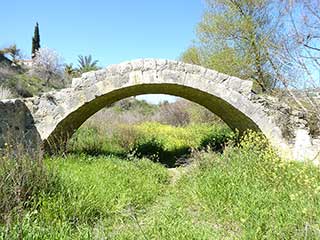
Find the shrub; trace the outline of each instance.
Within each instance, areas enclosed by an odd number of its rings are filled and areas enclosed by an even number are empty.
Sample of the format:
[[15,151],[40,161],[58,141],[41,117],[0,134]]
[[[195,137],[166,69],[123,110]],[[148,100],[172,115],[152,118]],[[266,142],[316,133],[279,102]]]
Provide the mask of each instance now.
[[0,66],[0,80],[2,87],[4,87],[10,90],[14,96],[29,97],[34,96],[32,95],[37,95],[42,92],[48,91],[53,89],[50,87],[43,86],[43,80],[35,76],[31,76],[27,74],[25,69],[21,68],[17,69],[13,69],[5,66]]
[[113,109],[117,112],[123,113],[124,112],[137,113],[146,117],[147,116],[149,116],[153,114],[157,111],[159,107],[157,105],[151,104],[147,102],[144,100],[139,100],[133,97],[130,97],[119,101],[114,104],[113,105]]
[[118,125],[115,130],[114,135],[113,133],[113,138],[116,144],[118,144],[124,151],[128,153],[134,148],[134,144],[135,144],[138,138],[138,132],[134,127],[126,125]]
[[13,98],[13,95],[10,89],[6,88],[7,87],[0,86],[0,100],[3,99],[8,99]]
[[184,159],[191,153],[192,149],[205,149],[209,148],[215,151],[221,151],[227,142],[234,139],[234,135],[230,129],[225,125],[219,124],[214,125],[204,124],[192,124],[182,127],[176,127],[155,122],[138,122],[142,119],[139,117],[135,119],[134,115],[128,114],[132,117],[126,118],[128,111],[117,114],[111,109],[106,109],[92,118],[82,127],[77,132],[72,138],[68,145],[69,152],[83,152],[92,155],[104,154],[131,155],[139,157],[147,157],[165,164],[169,166],[174,166],[176,162]]
[[64,82],[62,77],[63,71],[63,64],[61,58],[56,51],[46,48],[40,48],[36,53],[34,58],[33,59],[32,67],[30,70],[31,75],[37,76],[38,77],[44,80],[44,85],[49,86],[49,84],[60,86],[63,86]]
[[307,116],[308,125],[310,129],[310,132],[311,136],[315,137],[319,137],[320,135],[320,115],[314,112],[311,112],[310,110],[310,112]]
[[[4,235],[5,229],[0,223],[0,239],[320,239],[320,175],[319,168],[307,163],[285,161],[280,158],[262,135],[250,131],[236,144],[228,145],[223,154],[202,151],[192,156],[194,160],[191,166],[168,171],[162,166],[145,159],[140,160],[133,158],[128,161],[113,157],[93,157],[82,155],[70,155],[65,158],[48,159],[47,165],[54,165],[58,167],[59,187],[53,192],[42,194],[34,203],[22,220],[22,227],[14,222],[9,234]],[[170,130],[180,137],[187,128],[176,128],[159,124],[149,123],[148,129],[158,129],[162,136]],[[209,130],[201,125],[188,129],[193,134],[205,133]],[[164,149],[167,143],[151,137],[148,141]],[[168,173],[173,174],[177,180],[168,185],[170,178]],[[19,237],[20,228],[23,228],[23,235]],[[200,142],[201,138],[196,138],[194,142]]]
[[216,225],[220,226],[220,231],[227,232],[234,232],[239,239],[319,239],[320,203],[320,174],[319,169],[311,164],[284,160],[279,157],[262,135],[250,131],[242,139],[237,147],[230,147],[225,150],[223,155],[208,153],[201,154],[198,158],[196,167],[181,181],[179,186],[185,189],[182,199],[186,200],[186,206],[191,206],[193,202],[188,199],[196,199],[197,205],[201,207],[201,211],[208,213],[207,220],[214,219]]
[[209,149],[212,151],[217,151],[221,152],[224,149],[225,145],[231,141],[233,141],[237,140],[238,134],[225,127],[215,127],[217,128],[212,128],[210,132],[202,139],[200,145],[200,149]]
[[173,103],[168,103],[162,104],[157,112],[153,115],[151,119],[154,121],[164,124],[166,124],[174,126],[184,126],[190,123],[190,118],[189,113],[185,110],[187,110],[188,102],[183,100],[179,100]]

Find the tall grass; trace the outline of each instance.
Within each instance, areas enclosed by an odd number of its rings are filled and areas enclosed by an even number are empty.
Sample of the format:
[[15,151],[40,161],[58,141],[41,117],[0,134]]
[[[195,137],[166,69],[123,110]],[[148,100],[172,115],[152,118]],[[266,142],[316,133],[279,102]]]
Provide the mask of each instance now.
[[[57,166],[60,183],[54,192],[43,193],[32,205],[22,219],[23,239],[30,239],[229,239],[320,239],[320,168],[304,163],[283,161],[275,153],[263,137],[251,133],[235,146],[228,146],[223,153],[205,152],[196,152],[193,156],[193,163],[186,168],[177,168],[181,175],[174,184],[170,184],[168,171],[162,165],[143,159],[122,160],[114,157],[92,157],[85,155],[72,155],[66,158],[47,159],[47,164]],[[8,239],[18,239],[18,226],[13,224]]]
[[171,167],[184,161],[194,149],[200,150],[209,148],[218,151],[222,150],[227,142],[235,138],[235,134],[230,129],[224,125],[218,124],[213,125],[207,124],[193,124],[183,127],[177,127],[154,122],[146,122],[142,123],[129,125],[119,124],[113,128],[114,132],[112,135],[106,135],[102,133],[96,127],[82,127],[71,140],[68,147],[69,151],[78,153],[83,152],[92,155],[107,154],[123,156],[133,155],[137,157],[147,157]]
[[[195,156],[194,163],[173,187],[169,189],[167,194],[144,215],[140,223],[144,226],[143,230],[148,239],[320,239],[320,173],[319,168],[307,163],[292,162],[284,161],[277,156],[263,137],[254,134],[250,134],[242,140],[238,147],[228,147],[223,154],[209,153],[201,153]],[[137,231],[137,226],[132,224],[127,231],[120,232],[116,239],[145,239]]]
[[[93,157],[75,155],[71,155],[67,158],[63,158],[47,159],[47,164],[57,166],[60,180],[54,191],[42,193],[38,199],[30,206],[28,214],[25,215],[22,221],[22,233],[23,239],[92,239],[100,235],[106,236],[117,228],[120,228],[128,222],[134,221],[135,216],[141,212],[145,212],[147,207],[151,205],[162,193],[169,182],[167,173],[164,167],[147,160],[123,161],[117,158]],[[19,235],[16,230],[15,225],[10,229],[12,229],[7,235],[8,239],[17,239]]]
[[48,170],[48,168],[44,165],[42,155],[33,153],[28,154],[25,148],[17,143],[15,146],[6,144],[5,149],[0,149],[0,223],[5,226],[0,236],[6,238],[8,233],[11,229],[11,224],[19,222],[15,225],[18,229],[17,232],[20,240],[22,235],[21,223],[26,210],[38,198],[40,193],[49,191],[53,189],[57,180],[52,169]]
[[0,85],[0,100],[5,99],[9,99],[14,97],[13,94],[10,89],[9,89],[5,87]]

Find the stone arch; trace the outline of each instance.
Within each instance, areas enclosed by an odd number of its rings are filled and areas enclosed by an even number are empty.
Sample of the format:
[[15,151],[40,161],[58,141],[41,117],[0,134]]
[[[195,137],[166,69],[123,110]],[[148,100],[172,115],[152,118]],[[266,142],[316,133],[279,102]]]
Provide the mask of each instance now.
[[49,146],[57,147],[65,142],[85,120],[104,107],[122,99],[132,96],[144,94],[167,94],[182,97],[205,107],[217,115],[233,129],[238,129],[241,133],[248,129],[261,132],[278,145],[283,143],[281,131],[272,120],[265,113],[263,107],[250,101],[250,95],[252,83],[219,73],[202,67],[169,60],[142,59],[109,66],[108,68],[84,74],[78,79],[74,79],[71,88],[45,94],[39,97],[27,100],[27,104],[31,110],[36,121],[36,126],[43,141]]
[[89,118],[94,114],[103,108],[125,98],[145,94],[166,94],[184,98],[200,105],[206,108],[221,118],[231,129],[243,132],[248,129],[259,131],[261,130],[255,122],[243,112],[228,102],[221,98],[198,89],[175,84],[145,84],[141,85],[135,85],[130,87],[126,87],[112,91],[104,95],[98,97],[91,101],[86,103],[79,108],[72,112],[57,124],[56,128],[50,134],[46,140],[50,143],[65,141]]

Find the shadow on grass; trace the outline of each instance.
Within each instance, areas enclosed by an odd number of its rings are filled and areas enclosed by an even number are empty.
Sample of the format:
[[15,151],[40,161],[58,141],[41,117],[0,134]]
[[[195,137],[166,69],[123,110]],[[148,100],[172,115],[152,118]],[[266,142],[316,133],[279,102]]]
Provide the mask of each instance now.
[[235,140],[231,135],[214,133],[209,135],[203,139],[198,147],[193,148],[189,146],[175,147],[174,146],[170,149],[167,148],[164,143],[155,138],[145,139],[141,142],[136,142],[133,147],[129,151],[117,146],[117,144],[109,142],[107,145],[106,141],[98,141],[93,138],[83,138],[87,141],[82,140],[80,145],[76,144],[67,151],[67,153],[74,154],[85,154],[91,156],[114,156],[119,158],[125,160],[131,157],[142,158],[147,158],[155,162],[158,162],[170,168],[188,164],[189,158],[193,150],[199,151],[208,150],[222,153],[226,144],[231,140]]
[[226,135],[222,135],[218,136],[214,135],[207,135],[209,136],[203,139],[198,147],[194,148],[187,146],[171,149],[169,150],[165,148],[163,144],[157,141],[157,139],[151,139],[145,142],[137,144],[132,150],[131,154],[139,158],[145,157],[157,162],[159,162],[169,168],[189,164],[188,159],[191,154],[193,149],[197,151],[209,150],[211,151],[218,152],[222,153],[225,147],[230,140],[234,140],[230,136]]
[[133,151],[132,152],[133,156],[140,158],[145,157],[153,161],[158,162],[170,168],[178,165],[182,165],[182,158],[185,161],[190,155],[192,151],[191,147],[186,147],[176,148],[172,150],[168,150],[166,149],[158,143],[154,141],[148,141],[135,147]]

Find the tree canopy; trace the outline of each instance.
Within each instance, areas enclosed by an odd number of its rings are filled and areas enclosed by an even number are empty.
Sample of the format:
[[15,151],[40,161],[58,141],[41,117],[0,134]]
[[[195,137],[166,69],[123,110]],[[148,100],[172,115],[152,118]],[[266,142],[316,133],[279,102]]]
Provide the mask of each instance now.
[[273,88],[276,84],[276,79],[273,67],[275,50],[279,36],[277,32],[281,25],[279,21],[283,13],[278,9],[274,9],[279,6],[273,1],[267,0],[207,0],[207,7],[201,21],[197,27],[197,44],[186,50],[182,55],[181,59],[184,61],[194,63],[245,79],[250,79],[254,81],[259,88],[263,91]]

